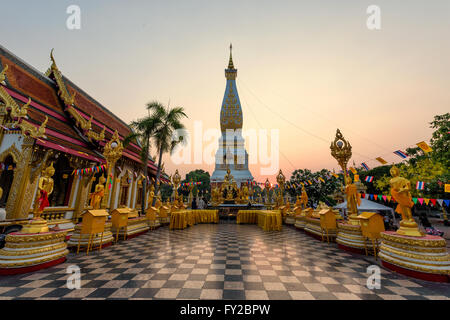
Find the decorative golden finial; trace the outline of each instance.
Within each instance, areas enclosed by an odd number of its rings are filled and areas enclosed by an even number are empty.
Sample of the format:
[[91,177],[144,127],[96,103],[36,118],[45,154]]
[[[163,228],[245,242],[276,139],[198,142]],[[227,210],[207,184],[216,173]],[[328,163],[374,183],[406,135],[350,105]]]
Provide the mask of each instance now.
[[51,51],[50,56],[52,63],[51,69],[52,68],[57,68],[55,59],[54,58],[53,54],[54,48],[52,48]]
[[0,82],[1,84],[4,80],[5,82],[6,76],[6,71],[8,70],[8,66],[9,65],[5,64],[4,68],[0,73]]
[[229,60],[228,69],[234,69],[234,67],[232,57],[232,45],[230,42],[230,56]]

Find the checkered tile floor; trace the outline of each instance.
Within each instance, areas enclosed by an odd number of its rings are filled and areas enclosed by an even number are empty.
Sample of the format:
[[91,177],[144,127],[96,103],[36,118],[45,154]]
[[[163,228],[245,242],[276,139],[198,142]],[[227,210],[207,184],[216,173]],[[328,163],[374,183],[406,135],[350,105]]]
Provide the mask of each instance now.
[[[261,299],[411,299],[450,299],[450,285],[416,280],[382,269],[381,289],[368,290],[366,286],[367,277],[366,268],[376,262],[371,258],[342,251],[333,244],[322,243],[289,226],[284,226],[282,232],[265,232],[254,225],[237,225],[228,222],[216,225],[197,225],[184,230],[171,231],[164,227],[97,252],[75,255],[71,252],[66,263],[30,274],[0,277],[0,299],[246,299],[250,300]],[[67,268],[70,264],[81,267],[81,289],[73,290],[67,288]]]

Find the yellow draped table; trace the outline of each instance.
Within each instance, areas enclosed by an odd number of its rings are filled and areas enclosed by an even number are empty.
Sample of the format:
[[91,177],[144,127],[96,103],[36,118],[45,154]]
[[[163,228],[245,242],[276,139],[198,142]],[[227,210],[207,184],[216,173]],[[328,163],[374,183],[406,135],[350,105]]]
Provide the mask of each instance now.
[[262,228],[265,231],[281,231],[282,227],[282,219],[281,212],[277,211],[261,210],[258,214],[258,226]]
[[218,210],[217,210],[197,209],[199,210],[191,210],[195,217],[196,224],[197,223],[218,223],[219,219]]
[[282,227],[282,218],[280,210],[239,210],[237,214],[236,221],[237,224],[246,223],[256,224],[260,227],[265,231],[280,231]]
[[236,221],[237,224],[245,223],[246,224],[257,224],[258,218],[258,212],[259,214],[261,210],[239,210],[237,214]]
[[219,221],[218,210],[203,210],[184,210],[176,211],[172,212],[171,216],[169,229],[184,229],[188,226],[192,226],[199,223],[218,223]]
[[176,211],[171,213],[171,217],[170,222],[169,229],[185,229],[188,225],[190,216],[188,215],[188,211],[184,210],[179,210],[181,211]]

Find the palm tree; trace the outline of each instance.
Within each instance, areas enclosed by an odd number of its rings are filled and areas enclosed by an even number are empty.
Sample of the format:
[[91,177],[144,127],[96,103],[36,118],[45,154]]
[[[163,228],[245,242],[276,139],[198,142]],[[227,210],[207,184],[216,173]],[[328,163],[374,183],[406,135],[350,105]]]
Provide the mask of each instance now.
[[[152,134],[153,140],[159,154],[156,178],[154,184],[155,195],[158,195],[159,184],[161,172],[162,158],[163,154],[168,152],[172,153],[177,146],[186,142],[184,138],[186,135],[185,127],[181,120],[187,116],[182,107],[168,108],[157,102],[152,102],[147,105],[147,109],[150,113],[149,117],[156,120],[157,124]],[[154,196],[152,206],[155,206],[156,198]],[[174,137],[176,132],[178,132],[178,137]]]
[[140,154],[142,163],[142,170],[144,174],[145,178],[142,183],[141,211],[143,215],[145,210],[146,204],[146,189],[148,176],[147,171],[148,160],[150,159],[150,150],[151,144],[150,140],[154,131],[157,126],[157,121],[153,118],[149,116],[131,122],[130,126],[134,131],[126,137],[123,142],[125,147],[133,141],[138,141],[141,146]]
[[[142,169],[146,177],[143,183],[142,193],[142,200],[141,205],[143,214],[145,209],[147,177],[147,166],[150,155],[151,141],[155,145],[159,154],[159,160],[157,166],[157,174],[154,187],[155,195],[158,194],[160,175],[161,175],[162,155],[167,152],[172,152],[176,146],[186,141],[182,138],[186,135],[184,131],[185,127],[181,122],[182,117],[187,117],[182,107],[176,107],[171,109],[156,101],[151,101],[146,107],[149,113],[146,117],[133,121],[130,125],[134,131],[124,139],[124,146],[128,145],[130,142],[135,140],[139,141],[142,147],[140,154],[142,162]],[[172,139],[176,130],[181,130],[183,134],[179,135],[178,139]],[[156,197],[154,197],[152,205],[156,203]]]

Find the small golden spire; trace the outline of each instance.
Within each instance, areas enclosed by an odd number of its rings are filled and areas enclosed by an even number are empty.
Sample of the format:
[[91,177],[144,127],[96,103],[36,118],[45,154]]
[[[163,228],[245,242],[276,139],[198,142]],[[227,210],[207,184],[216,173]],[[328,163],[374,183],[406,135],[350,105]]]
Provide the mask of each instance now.
[[230,42],[230,56],[229,60],[228,69],[234,69],[234,67],[232,57],[232,45]]

